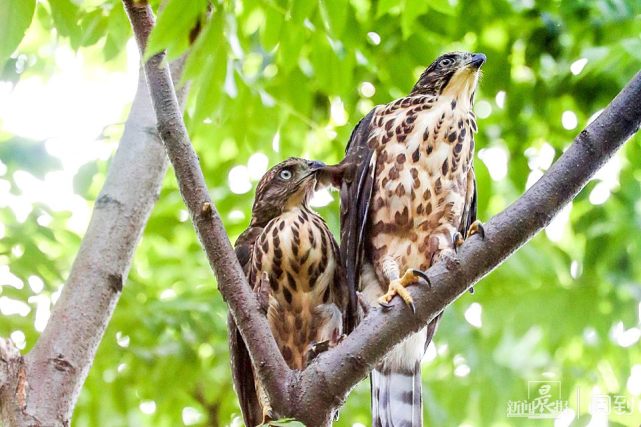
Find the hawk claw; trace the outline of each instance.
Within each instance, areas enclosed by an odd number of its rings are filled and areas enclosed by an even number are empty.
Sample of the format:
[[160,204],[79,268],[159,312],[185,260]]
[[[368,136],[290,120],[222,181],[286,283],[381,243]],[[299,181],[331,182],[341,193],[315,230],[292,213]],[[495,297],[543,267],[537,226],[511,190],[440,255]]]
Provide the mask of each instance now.
[[388,311],[393,307],[392,304],[386,303],[379,299],[379,304],[383,309],[383,311]]
[[414,275],[419,277],[423,279],[430,288],[431,286],[431,282],[428,275],[424,272],[420,270],[416,269],[412,269],[408,270],[411,271]]
[[482,223],[478,220],[475,220],[470,226],[467,232],[466,239],[472,236],[473,235],[477,234],[482,238],[480,239],[485,240],[485,231]]
[[458,249],[464,242],[463,236],[460,232],[456,232],[453,236],[452,238],[452,242],[455,253],[458,253]]
[[400,296],[415,314],[416,311],[413,299],[406,289],[406,287],[412,284],[419,283],[423,279],[431,287],[431,283],[426,273],[416,269],[408,269],[401,278],[390,281],[387,292],[378,299],[378,303],[382,306],[384,310],[388,310],[392,308],[390,301],[396,295]]

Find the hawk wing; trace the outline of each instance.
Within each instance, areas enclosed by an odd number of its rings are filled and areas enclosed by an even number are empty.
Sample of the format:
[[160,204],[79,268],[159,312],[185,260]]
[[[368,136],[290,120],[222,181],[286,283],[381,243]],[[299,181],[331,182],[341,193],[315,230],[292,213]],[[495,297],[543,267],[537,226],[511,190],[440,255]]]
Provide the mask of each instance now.
[[468,172],[466,200],[459,229],[459,231],[463,236],[467,236],[467,233],[471,225],[477,218],[477,192],[474,168],[471,166]]
[[[259,425],[262,421],[262,412],[257,395],[250,355],[239,331],[231,314],[228,314],[228,323],[230,354],[233,381],[239,401],[244,421],[246,426],[254,426]],[[236,255],[247,277],[249,273],[249,268],[251,264],[251,256],[255,242],[263,230],[261,227],[250,227],[242,233],[235,244],[235,249]]]
[[352,133],[346,149],[346,156],[341,164],[346,166],[347,171],[345,179],[343,179],[340,192],[341,198],[341,229],[340,254],[345,266],[348,288],[350,292],[350,314],[355,317],[356,309],[356,302],[355,291],[359,289],[359,276],[364,254],[364,240],[375,171],[375,151],[368,146],[369,135],[372,129],[372,119],[376,109],[373,109],[358,123]]

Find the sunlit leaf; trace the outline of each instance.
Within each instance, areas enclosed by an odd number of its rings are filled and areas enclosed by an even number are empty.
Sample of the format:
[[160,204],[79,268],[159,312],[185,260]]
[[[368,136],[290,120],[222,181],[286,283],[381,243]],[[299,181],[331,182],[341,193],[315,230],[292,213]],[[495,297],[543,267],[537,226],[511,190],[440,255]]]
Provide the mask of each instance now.
[[0,3],[0,66],[2,66],[6,60],[14,51],[24,36],[25,32],[29,26],[34,13],[36,0],[5,0]]

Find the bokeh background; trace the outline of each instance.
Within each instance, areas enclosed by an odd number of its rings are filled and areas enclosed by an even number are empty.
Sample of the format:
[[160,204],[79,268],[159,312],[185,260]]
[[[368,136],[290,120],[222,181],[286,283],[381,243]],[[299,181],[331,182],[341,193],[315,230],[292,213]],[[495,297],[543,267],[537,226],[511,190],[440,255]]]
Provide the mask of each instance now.
[[[406,95],[422,70],[440,53],[456,49],[484,52],[488,58],[476,103],[478,123],[476,171],[479,191],[479,218],[486,220],[506,207],[539,178],[590,120],[599,113],[641,66],[641,3],[635,0],[429,0],[213,0],[213,12],[192,51],[184,78],[193,81],[185,118],[214,199],[233,242],[248,223],[255,184],[268,166],[293,155],[333,162],[340,160],[352,127],[372,106]],[[449,308],[423,362],[426,424],[437,426],[638,426],[641,422],[641,139],[637,136],[618,153],[548,228]],[[115,0],[0,0],[0,141],[0,336],[9,336],[26,352],[33,346],[66,279],[123,128],[136,85],[139,59],[121,3]],[[226,309],[181,200],[171,170],[137,250],[129,278],[80,397],[73,420],[76,426],[118,426],[241,425],[229,373],[225,323]],[[188,32],[205,14],[207,0],[169,0],[151,40],[152,48],[166,48],[173,59],[188,49]],[[560,381],[560,397],[570,405],[556,421],[508,418],[509,403],[528,399],[528,381]],[[369,386],[365,380],[351,394],[336,426],[368,425]],[[337,234],[338,227],[336,194],[322,193],[313,202]]]

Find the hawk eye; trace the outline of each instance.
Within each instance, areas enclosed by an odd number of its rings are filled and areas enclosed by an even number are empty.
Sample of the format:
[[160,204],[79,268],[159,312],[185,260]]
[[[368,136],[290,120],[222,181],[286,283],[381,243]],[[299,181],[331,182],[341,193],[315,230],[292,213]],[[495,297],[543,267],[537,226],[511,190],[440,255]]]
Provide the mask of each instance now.
[[284,180],[288,180],[292,178],[292,173],[291,171],[287,169],[283,169],[279,174],[279,177]]
[[445,67],[450,66],[453,62],[453,60],[449,58],[445,58],[440,61],[440,65]]

